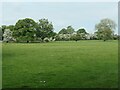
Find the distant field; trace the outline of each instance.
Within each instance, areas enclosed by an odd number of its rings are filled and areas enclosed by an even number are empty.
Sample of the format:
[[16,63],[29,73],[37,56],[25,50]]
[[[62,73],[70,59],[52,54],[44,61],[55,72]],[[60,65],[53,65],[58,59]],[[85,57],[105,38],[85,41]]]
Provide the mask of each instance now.
[[91,41],[87,40],[89,41],[81,41],[77,42],[73,41],[64,42],[66,41],[60,42],[40,43],[7,43],[3,43],[3,88],[20,88],[24,87],[29,88],[60,88],[58,87],[65,88],[112,88],[117,87],[118,79],[117,77],[118,73],[118,42],[116,41],[109,41],[105,42],[101,41]]

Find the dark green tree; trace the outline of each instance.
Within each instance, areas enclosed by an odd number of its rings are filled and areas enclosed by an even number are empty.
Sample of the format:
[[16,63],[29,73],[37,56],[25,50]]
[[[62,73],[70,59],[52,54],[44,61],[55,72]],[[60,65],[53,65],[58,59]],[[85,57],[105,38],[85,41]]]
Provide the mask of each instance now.
[[2,31],[2,27],[0,27],[0,41],[2,41],[2,35],[3,37]]
[[27,41],[28,42],[34,40],[36,35],[36,22],[33,20],[29,18],[25,18],[25,19],[18,20],[18,21],[15,25],[13,32],[13,37],[18,41]]
[[73,34],[75,32],[73,27],[72,26],[68,26],[66,30],[67,30],[67,34]]
[[73,34],[75,32],[73,27],[72,26],[68,26],[66,29],[64,28],[61,30],[60,30],[58,34]]
[[79,29],[77,32],[77,34],[81,34],[82,33],[87,34],[86,30],[83,28]]
[[86,37],[85,36],[87,33],[85,29],[83,28],[82,28],[77,31],[77,35],[81,36],[81,39],[85,39]]
[[11,25],[7,26],[7,29],[11,29],[9,30],[13,31],[15,26],[14,25]]
[[37,33],[36,34],[37,38],[41,38],[42,40],[47,37],[47,38],[52,37],[56,36],[55,35],[55,33],[53,31],[53,28],[54,30],[52,22],[49,22],[48,19],[40,19],[37,25]]
[[67,34],[67,30],[64,28],[61,30],[60,30],[58,34]]
[[82,39],[81,35],[79,34],[76,34],[72,35],[70,39],[73,40],[77,41]]
[[6,28],[7,30],[7,26],[6,25],[2,25],[2,30],[3,34]]

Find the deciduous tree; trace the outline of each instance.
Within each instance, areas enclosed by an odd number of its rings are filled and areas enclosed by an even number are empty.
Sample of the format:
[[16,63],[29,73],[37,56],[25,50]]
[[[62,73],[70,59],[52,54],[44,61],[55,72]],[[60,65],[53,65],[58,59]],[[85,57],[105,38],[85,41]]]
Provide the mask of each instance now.
[[17,41],[27,41],[28,42],[34,40],[34,39],[36,35],[36,22],[33,20],[29,18],[24,18],[26,19],[22,19],[18,21],[15,25],[15,27],[13,31],[13,35]]
[[114,31],[116,28],[116,24],[113,20],[106,18],[107,19],[103,19],[100,21],[101,22],[95,25],[95,29],[98,31],[96,32],[99,39],[103,39],[105,41],[111,39],[112,39]]
[[49,22],[48,19],[40,19],[37,25],[37,31],[36,35],[37,37],[42,39],[43,41],[45,37],[46,39],[46,37],[49,38],[55,36],[55,33],[53,31],[53,28],[54,30],[52,22]]

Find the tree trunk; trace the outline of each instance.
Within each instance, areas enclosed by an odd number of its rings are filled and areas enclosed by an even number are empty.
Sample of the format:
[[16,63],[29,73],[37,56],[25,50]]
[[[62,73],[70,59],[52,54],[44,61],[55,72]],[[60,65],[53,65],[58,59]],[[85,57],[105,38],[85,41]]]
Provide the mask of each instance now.
[[105,39],[104,42],[106,41]]
[[26,42],[29,43],[29,41]]

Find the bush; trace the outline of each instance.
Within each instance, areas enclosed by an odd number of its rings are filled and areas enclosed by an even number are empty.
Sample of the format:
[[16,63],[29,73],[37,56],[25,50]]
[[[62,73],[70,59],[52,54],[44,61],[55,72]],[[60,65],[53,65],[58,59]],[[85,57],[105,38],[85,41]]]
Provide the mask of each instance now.
[[44,42],[49,42],[50,41],[49,38],[44,38]]

